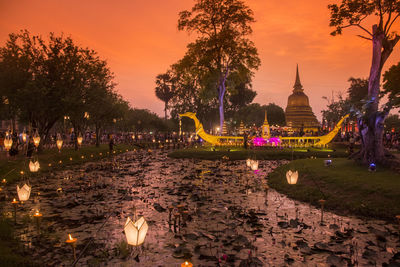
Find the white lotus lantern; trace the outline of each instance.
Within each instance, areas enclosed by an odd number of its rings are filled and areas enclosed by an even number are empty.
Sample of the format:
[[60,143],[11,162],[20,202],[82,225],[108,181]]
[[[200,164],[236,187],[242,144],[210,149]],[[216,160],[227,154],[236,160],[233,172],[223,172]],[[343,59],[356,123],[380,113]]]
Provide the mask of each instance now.
[[17,184],[17,190],[18,196],[20,201],[27,201],[29,199],[31,191],[31,186],[29,186],[26,184],[25,184],[20,188]]
[[255,160],[252,160],[251,163],[250,168],[254,171],[258,170],[258,168],[259,162]]
[[40,136],[36,133],[33,138],[34,143],[35,147],[38,147],[40,142]]
[[251,162],[252,160],[251,159],[247,159],[246,162],[246,164],[249,168],[251,166]]
[[81,146],[83,139],[80,133],[79,136],[77,138],[77,142],[79,146]]
[[63,140],[61,139],[57,139],[56,144],[59,151],[61,150],[63,144]]
[[294,171],[293,173],[290,169],[288,172],[287,170],[286,176],[288,184],[292,185],[297,183],[298,177],[298,171]]
[[27,141],[27,135],[24,131],[21,135],[22,139],[24,143]]
[[32,172],[37,172],[39,170],[40,166],[39,161],[34,162],[30,161],[29,164],[29,170]]
[[11,137],[7,134],[3,142],[4,142],[4,146],[6,151],[9,151],[11,149],[12,145],[13,142]]
[[144,217],[139,218],[136,222],[134,222],[128,217],[124,227],[124,230],[127,240],[128,245],[137,246],[141,245],[144,241],[148,230],[148,225],[144,218]]

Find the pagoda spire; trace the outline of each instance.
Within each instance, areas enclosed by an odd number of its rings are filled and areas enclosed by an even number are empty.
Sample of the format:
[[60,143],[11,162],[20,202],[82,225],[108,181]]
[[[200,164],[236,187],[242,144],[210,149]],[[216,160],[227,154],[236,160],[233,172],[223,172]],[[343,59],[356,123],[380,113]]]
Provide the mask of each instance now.
[[303,87],[300,81],[298,66],[298,65],[297,63],[296,70],[296,78],[295,83],[293,88],[294,88],[293,92],[301,92],[303,91]]
[[265,110],[265,116],[264,125],[268,125],[267,114],[267,110]]

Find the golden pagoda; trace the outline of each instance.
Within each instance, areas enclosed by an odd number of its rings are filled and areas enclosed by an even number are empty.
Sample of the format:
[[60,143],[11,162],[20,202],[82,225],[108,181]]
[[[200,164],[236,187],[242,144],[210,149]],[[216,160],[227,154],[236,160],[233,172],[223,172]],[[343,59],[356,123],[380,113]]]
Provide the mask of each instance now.
[[307,96],[304,92],[303,86],[301,84],[299,76],[298,66],[297,64],[296,73],[296,78],[294,86],[293,92],[288,98],[288,103],[285,112],[286,124],[294,130],[298,130],[302,129],[304,132],[311,131],[317,131],[319,127],[319,123],[311,108],[309,104],[309,100]]
[[270,128],[267,118],[267,112],[265,109],[265,118],[264,122],[262,126],[262,137],[265,138],[270,138]]

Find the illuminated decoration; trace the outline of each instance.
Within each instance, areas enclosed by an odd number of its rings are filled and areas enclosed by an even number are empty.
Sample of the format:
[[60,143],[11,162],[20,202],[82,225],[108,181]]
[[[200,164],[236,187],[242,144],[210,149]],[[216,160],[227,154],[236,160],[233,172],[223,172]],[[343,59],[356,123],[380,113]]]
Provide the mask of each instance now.
[[253,160],[251,163],[251,166],[250,166],[253,171],[257,171],[258,169],[259,162],[257,160]]
[[186,261],[180,265],[182,266],[180,267],[193,267],[193,264],[187,261]]
[[62,145],[63,145],[63,141],[60,135],[57,136],[56,144],[59,151],[61,151]]
[[251,159],[247,159],[246,162],[246,166],[249,167],[251,166],[251,162],[252,160]]
[[141,245],[144,241],[148,230],[148,225],[144,218],[144,217],[139,218],[135,223],[128,217],[124,227],[124,230],[128,244],[133,246],[137,246]]
[[329,160],[324,160],[324,165],[327,166],[331,166],[332,164],[332,160],[328,159]]
[[203,126],[197,118],[195,113],[189,112],[187,112],[183,114],[179,114],[180,117],[187,117],[193,119],[195,123],[196,130],[196,134],[198,135],[204,140],[209,143],[213,145],[221,145],[225,144],[229,141],[227,140],[232,140],[236,143],[240,143],[243,144],[243,137],[233,136],[218,136],[207,134],[204,130]]
[[227,130],[226,120],[225,122],[224,120],[222,130],[222,135],[227,135],[228,131]]
[[11,137],[8,132],[7,132],[3,142],[4,142],[4,146],[7,152],[8,151],[11,149],[12,145],[13,142]]
[[79,136],[77,138],[77,143],[80,147],[83,141],[83,138],[81,134],[79,132]]
[[371,163],[369,166],[368,170],[371,172],[375,172],[376,170],[376,164],[375,163]]
[[[283,143],[290,146],[313,146],[322,147],[331,142],[336,135],[340,129],[343,122],[349,115],[349,113],[340,120],[332,131],[327,134],[323,136],[301,137],[279,137],[279,139],[273,139],[273,142],[270,141],[270,143],[276,143],[274,144]],[[230,145],[243,145],[243,137],[235,136],[221,136],[211,135],[205,132],[203,126],[197,118],[195,113],[187,112],[183,114],[179,114],[180,117],[187,117],[193,119],[195,123],[196,133],[198,135],[204,140],[209,143],[215,146]],[[280,140],[281,142],[277,141]]]
[[87,119],[91,118],[90,117],[89,113],[87,112],[84,113],[84,118]]
[[323,136],[300,137],[282,137],[280,138],[282,142],[290,146],[290,145],[297,146],[301,145],[308,146],[313,146],[322,147],[331,142],[334,137],[336,136],[340,129],[342,124],[347,117],[349,117],[349,114],[347,114],[338,122],[334,129],[327,134]]
[[25,129],[21,135],[22,139],[22,141],[25,143],[27,140],[27,135],[25,131]]
[[239,134],[242,135],[244,134],[245,130],[244,124],[242,120],[240,123],[239,130]]
[[32,172],[37,172],[39,170],[40,166],[39,161],[35,161],[35,162],[30,161],[29,164],[29,170]]
[[68,234],[68,240],[67,238],[66,243],[71,244],[76,243],[77,242],[77,238],[73,238],[71,234]]
[[264,138],[268,138],[266,139],[270,138],[270,128],[267,118],[267,112],[265,109],[265,118],[264,122],[262,126],[262,137]]
[[179,135],[181,138],[182,134],[182,126],[181,117],[179,117]]
[[267,144],[267,140],[263,139],[265,138],[260,137],[256,137],[251,141],[253,141],[253,145],[256,146],[263,146]]
[[36,131],[33,137],[34,144],[36,148],[39,146],[41,138],[40,137],[38,133]]
[[298,171],[293,172],[290,170],[286,172],[286,176],[288,184],[292,185],[297,183],[298,177]]
[[31,191],[31,186],[25,184],[20,188],[17,184],[17,190],[18,196],[20,201],[27,201],[29,199]]

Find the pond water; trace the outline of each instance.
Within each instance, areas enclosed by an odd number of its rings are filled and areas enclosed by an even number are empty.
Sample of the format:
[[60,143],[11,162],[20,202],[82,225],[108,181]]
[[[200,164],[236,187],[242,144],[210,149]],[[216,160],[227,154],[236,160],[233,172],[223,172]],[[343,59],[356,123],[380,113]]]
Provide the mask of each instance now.
[[[352,265],[367,266],[400,261],[399,226],[380,221],[364,221],[356,218],[339,216],[325,211],[321,225],[321,209],[288,198],[271,189],[266,190],[267,174],[287,161],[260,161],[258,174],[251,172],[244,161],[224,161],[180,160],[168,158],[164,151],[138,151],[128,153],[109,159],[42,176],[31,180],[32,192],[30,200],[17,208],[17,237],[23,241],[26,252],[42,262],[46,266],[69,266],[74,263],[72,248],[65,243],[69,233],[78,239],[76,248],[77,266],[178,266],[187,259],[195,266],[294,266],[341,266]],[[126,244],[123,229],[128,215],[132,218],[135,214],[145,218],[149,226],[144,245],[138,249],[130,249]],[[40,223],[40,236],[32,215],[37,208],[44,215]],[[9,203],[5,209],[6,215],[12,217],[13,207]],[[15,188],[8,187],[8,195],[15,195]]]

